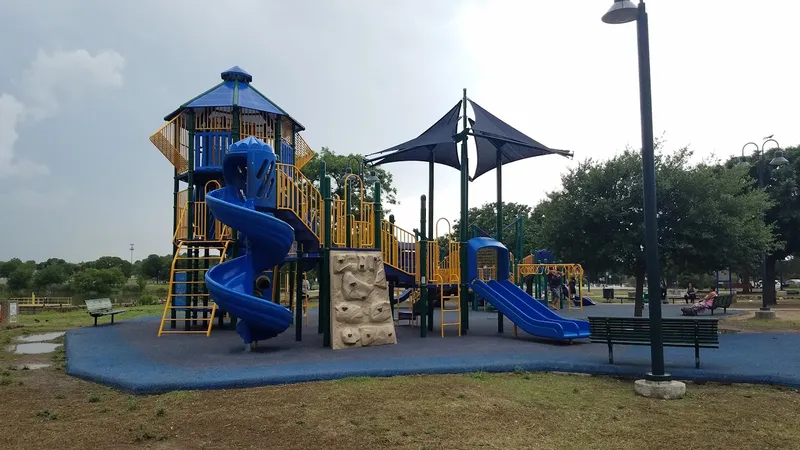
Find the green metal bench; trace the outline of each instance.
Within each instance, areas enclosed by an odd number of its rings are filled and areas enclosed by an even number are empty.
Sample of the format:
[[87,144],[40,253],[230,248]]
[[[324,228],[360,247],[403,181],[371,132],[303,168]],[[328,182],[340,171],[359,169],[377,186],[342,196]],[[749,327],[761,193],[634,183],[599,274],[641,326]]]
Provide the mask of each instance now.
[[87,308],[88,314],[94,318],[94,326],[97,326],[97,321],[98,317],[109,315],[111,316],[111,324],[114,324],[114,315],[128,311],[124,309],[114,310],[110,298],[102,298],[100,299],[87,299],[85,302]]
[[[613,365],[613,345],[638,345],[647,346],[651,345],[650,324],[649,318],[637,317],[589,317],[590,327],[590,341],[594,343],[607,343],[609,352],[609,363]],[[719,348],[718,319],[682,319],[670,318],[662,320],[662,326],[663,346],[668,347],[694,347],[696,368],[700,368],[699,348]]]
[[715,298],[712,306],[710,309],[712,315],[714,314],[714,310],[721,307],[724,311],[724,313],[727,313],[727,308],[731,306],[735,298],[735,294],[725,294],[723,295],[719,295]]

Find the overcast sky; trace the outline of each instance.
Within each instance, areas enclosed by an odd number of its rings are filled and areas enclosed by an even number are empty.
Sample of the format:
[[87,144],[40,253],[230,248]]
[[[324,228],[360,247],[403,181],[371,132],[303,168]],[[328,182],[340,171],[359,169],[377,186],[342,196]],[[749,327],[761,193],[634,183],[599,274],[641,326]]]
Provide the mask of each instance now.
[[[371,153],[417,136],[458,101],[465,86],[471,98],[524,133],[551,147],[575,150],[575,162],[549,155],[504,167],[504,200],[534,205],[560,184],[560,174],[581,159],[607,159],[628,145],[639,147],[640,138],[635,24],[607,26],[600,19],[612,0],[531,1],[435,0],[156,1],[40,0],[0,1],[0,258],[89,260],[106,254],[129,258],[128,244],[136,243],[136,258],[171,251],[172,165],[147,141],[167,113],[219,82],[221,71],[238,64],[254,76],[253,85],[306,126],[305,138],[315,149],[325,145],[340,153]],[[760,3],[711,0],[688,2],[649,1],[655,132],[667,139],[667,152],[688,144],[699,157],[738,155],[744,143],[772,134],[784,146],[800,144],[800,91],[796,26],[800,5],[786,0]],[[410,229],[419,224],[419,195],[427,193],[425,163],[386,165],[394,174],[402,205],[392,207],[400,224]],[[437,166],[436,217],[458,217],[458,171]],[[470,206],[495,200],[494,171],[471,183]]]

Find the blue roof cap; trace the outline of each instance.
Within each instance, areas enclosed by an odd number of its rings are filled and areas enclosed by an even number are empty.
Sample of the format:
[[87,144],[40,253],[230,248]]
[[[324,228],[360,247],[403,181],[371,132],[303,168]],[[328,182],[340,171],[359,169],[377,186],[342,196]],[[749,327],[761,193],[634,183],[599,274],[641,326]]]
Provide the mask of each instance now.
[[251,136],[249,136],[230,145],[228,151],[229,153],[240,152],[246,152],[250,150],[261,150],[270,152],[274,154],[273,148],[262,140]]
[[242,81],[247,83],[252,82],[252,76],[247,72],[238,66],[234,66],[229,69],[221,73],[222,80],[227,81]]
[[239,66],[234,66],[220,74],[223,81],[217,85],[190,100],[164,118],[167,122],[171,120],[187,108],[222,107],[230,107],[237,106],[254,110],[288,117],[295,123],[300,131],[305,129],[300,123],[249,84],[254,80],[251,75]]

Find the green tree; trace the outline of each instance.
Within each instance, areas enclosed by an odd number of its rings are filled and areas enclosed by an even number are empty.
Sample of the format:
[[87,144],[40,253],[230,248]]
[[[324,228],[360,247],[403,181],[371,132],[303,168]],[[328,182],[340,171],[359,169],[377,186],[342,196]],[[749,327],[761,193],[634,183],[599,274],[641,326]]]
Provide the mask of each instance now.
[[[324,160],[326,167],[326,173],[332,177],[332,193],[344,198],[344,181],[348,169],[357,174],[359,170],[359,164],[363,165],[365,160],[363,155],[357,154],[336,154],[327,147],[322,147],[319,152],[302,170],[303,174],[319,188],[320,165]],[[384,213],[388,214],[390,210],[384,205],[392,205],[397,204],[396,196],[397,192],[393,184],[392,174],[380,166],[371,166],[364,168],[364,174],[366,178],[373,170],[380,181],[381,186],[382,202],[384,206]],[[365,196],[372,200],[372,186],[367,186]]]
[[47,265],[36,271],[33,277],[33,286],[38,290],[42,290],[47,288],[50,286],[65,283],[69,277],[68,269],[66,263],[62,264],[55,264]]
[[94,261],[85,263],[85,266],[88,267],[102,270],[104,269],[119,268],[127,280],[133,274],[133,265],[128,261],[119,257],[111,256],[103,256]]
[[141,262],[141,274],[151,279],[155,279],[157,283],[167,278],[171,267],[172,255],[160,256],[155,254],[151,254]]
[[[771,201],[764,218],[773,228],[777,244],[767,249],[767,279],[763,284],[763,288],[767,297],[774,300],[774,284],[777,262],[785,260],[789,257],[800,255],[800,233],[796,233],[800,226],[800,146],[783,149],[784,156],[790,162],[782,166],[775,167],[768,164],[776,155],[776,149],[772,149],[765,152],[763,164],[765,186],[765,190]],[[727,167],[740,166],[740,163],[747,162],[747,170],[750,177],[750,185],[754,188],[758,186],[759,156],[754,153],[746,157],[744,162],[740,156],[731,158],[726,162]],[[761,267],[758,263],[740,269],[739,272],[762,278]],[[763,248],[757,250],[759,257],[758,262]]]
[[8,278],[17,268],[24,263],[18,258],[13,258],[8,261],[0,263],[0,277],[4,278]]
[[12,291],[20,291],[30,289],[35,269],[35,264],[31,265],[32,264],[21,263],[8,275],[7,282],[8,288]]
[[142,293],[144,292],[148,283],[148,279],[144,276],[140,274],[140,275],[137,276],[136,280],[136,284],[139,292]]
[[74,289],[78,292],[86,294],[98,294],[103,295],[111,293],[114,289],[124,284],[126,279],[121,269],[117,267],[102,269],[88,268],[76,274],[72,281]]
[[[689,165],[690,152],[685,148],[670,155],[657,154],[656,164],[659,228],[659,251],[662,266],[676,273],[704,273],[738,264],[751,264],[759,249],[771,246],[773,242],[771,230],[760,221],[760,212],[770,205],[764,192],[752,189],[744,169],[702,164],[694,167]],[[641,315],[643,306],[641,301],[645,276],[641,154],[629,149],[608,161],[600,162],[588,160],[562,177],[563,190],[549,194],[547,200],[538,205],[534,212],[541,241],[550,243],[562,260],[576,262],[597,273],[614,272],[633,273],[636,279],[636,316]]]
[[[512,252],[516,252],[516,229],[514,223],[519,216],[523,222],[523,253],[522,258],[535,249],[535,230],[531,215],[533,211],[531,206],[512,202],[503,202],[503,222],[504,226],[502,243]],[[496,236],[496,221],[497,213],[496,202],[490,202],[477,207],[470,208],[468,212],[470,238],[476,225],[480,234],[487,233],[492,236]],[[453,226],[453,239],[458,239],[460,231],[460,223],[456,219]]]

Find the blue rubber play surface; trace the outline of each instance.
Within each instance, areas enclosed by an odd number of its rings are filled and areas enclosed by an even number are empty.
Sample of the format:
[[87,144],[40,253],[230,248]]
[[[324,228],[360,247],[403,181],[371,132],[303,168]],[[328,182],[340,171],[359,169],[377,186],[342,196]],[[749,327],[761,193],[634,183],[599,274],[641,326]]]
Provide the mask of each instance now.
[[[235,388],[336,379],[353,376],[384,376],[475,372],[544,371],[557,371],[639,377],[649,370],[650,347],[614,346],[614,365],[608,363],[607,346],[580,340],[570,344],[534,339],[520,330],[518,339],[513,337],[513,324],[506,319],[503,334],[497,334],[497,313],[479,311],[470,313],[470,330],[467,336],[458,337],[453,327],[446,329],[446,337],[440,338],[438,313],[435,317],[435,330],[424,339],[419,337],[419,328],[397,326],[398,345],[332,351],[322,347],[322,337],[317,331],[315,310],[311,310],[311,327],[303,327],[303,342],[295,342],[294,326],[276,338],[261,342],[253,352],[246,353],[240,337],[231,328],[215,330],[210,337],[194,335],[173,335],[157,338],[158,318],[152,317],[121,321],[113,326],[87,327],[70,331],[66,334],[67,373],[133,393],[160,393],[174,390]],[[701,349],[701,369],[695,369],[693,348],[665,348],[666,367],[676,379],[702,381],[774,384],[800,388],[800,358],[786,358],[786,350],[800,347],[800,334],[781,333],[763,334],[739,334],[720,335],[720,349]],[[632,315],[632,305],[599,305],[584,308],[584,312],[561,313],[566,317],[584,318],[590,315]],[[679,305],[664,305],[664,317],[679,315]]]

